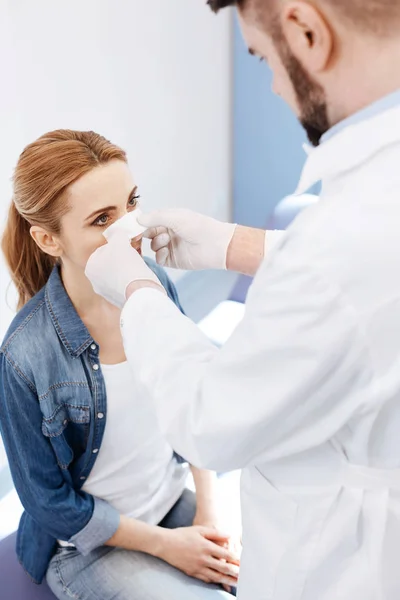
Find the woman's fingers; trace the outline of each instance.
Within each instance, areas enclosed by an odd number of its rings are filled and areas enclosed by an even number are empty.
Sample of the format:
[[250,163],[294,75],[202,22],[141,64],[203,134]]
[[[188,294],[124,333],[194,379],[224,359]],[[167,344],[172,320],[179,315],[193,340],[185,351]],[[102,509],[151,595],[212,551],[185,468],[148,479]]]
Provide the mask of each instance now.
[[199,529],[204,538],[220,544],[223,543],[229,543],[230,534],[223,532],[217,530],[217,529],[210,527],[203,527]]
[[210,555],[218,559],[221,559],[238,566],[240,565],[240,559],[239,555],[228,548],[221,546],[209,541],[207,547]]
[[239,573],[239,568],[237,565],[210,557],[207,566],[212,569],[224,575],[227,575],[232,578],[237,580]]
[[236,587],[238,582],[237,583],[237,578],[230,577],[212,569],[208,569],[203,572],[203,576],[204,576],[208,579],[210,583],[213,583],[223,585]]

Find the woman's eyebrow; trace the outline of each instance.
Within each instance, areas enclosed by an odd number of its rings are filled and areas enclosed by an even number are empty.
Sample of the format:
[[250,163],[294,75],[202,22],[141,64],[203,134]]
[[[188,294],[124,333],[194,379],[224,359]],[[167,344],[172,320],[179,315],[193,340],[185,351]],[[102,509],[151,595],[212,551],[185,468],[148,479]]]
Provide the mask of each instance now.
[[106,207],[100,208],[95,211],[92,213],[87,217],[86,217],[85,221],[88,221],[93,218],[97,215],[102,213],[114,210],[118,209],[117,208],[116,206],[108,206]]

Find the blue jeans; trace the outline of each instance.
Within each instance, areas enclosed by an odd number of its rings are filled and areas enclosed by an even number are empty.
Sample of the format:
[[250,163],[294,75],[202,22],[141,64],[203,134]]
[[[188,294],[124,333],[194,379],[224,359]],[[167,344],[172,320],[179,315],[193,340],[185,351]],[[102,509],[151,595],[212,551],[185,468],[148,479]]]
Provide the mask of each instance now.
[[[83,556],[73,548],[59,548],[50,563],[47,573],[48,585],[59,600],[213,600],[228,600],[233,598],[217,586],[209,585],[188,576],[161,560],[147,554],[104,546],[94,550],[87,556]],[[192,525],[196,508],[195,495],[186,489],[181,498],[161,523],[160,526],[170,529]]]

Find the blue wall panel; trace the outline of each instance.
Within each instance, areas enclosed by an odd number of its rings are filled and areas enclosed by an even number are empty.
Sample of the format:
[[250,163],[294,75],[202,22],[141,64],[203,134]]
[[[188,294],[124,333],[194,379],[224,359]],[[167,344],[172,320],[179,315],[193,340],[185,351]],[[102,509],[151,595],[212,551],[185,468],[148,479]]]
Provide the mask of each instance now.
[[237,22],[235,22],[234,61],[235,68],[234,83],[234,219],[237,223],[253,226],[264,226],[275,205],[283,198],[295,190],[306,156],[302,146],[306,139],[302,128],[291,111],[282,100],[274,95],[271,89],[272,83],[272,74],[267,66],[249,55],[241,35]]

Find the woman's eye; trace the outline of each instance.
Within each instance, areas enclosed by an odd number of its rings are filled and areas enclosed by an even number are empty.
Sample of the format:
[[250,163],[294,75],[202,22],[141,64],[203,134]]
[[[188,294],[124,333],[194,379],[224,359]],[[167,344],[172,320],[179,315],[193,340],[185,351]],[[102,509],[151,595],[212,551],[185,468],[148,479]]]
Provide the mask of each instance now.
[[94,221],[93,225],[100,226],[105,226],[108,224],[109,216],[106,214],[104,214],[100,216]]
[[128,203],[130,207],[135,207],[137,206],[139,202],[138,202],[140,198],[140,195],[136,195],[131,197]]

